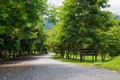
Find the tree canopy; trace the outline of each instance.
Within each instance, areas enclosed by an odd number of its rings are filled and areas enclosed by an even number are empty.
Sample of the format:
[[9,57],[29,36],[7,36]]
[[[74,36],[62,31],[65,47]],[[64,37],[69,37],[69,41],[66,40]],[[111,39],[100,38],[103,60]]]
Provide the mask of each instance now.
[[[53,5],[48,6],[47,4],[47,0],[0,0],[0,56],[3,58],[10,58],[8,59],[14,58],[20,55],[25,55],[36,54],[44,52],[46,52],[46,47],[49,49],[61,54],[61,57],[64,57],[64,54],[66,54],[67,58],[70,58],[70,54],[73,53],[80,53],[80,49],[88,48],[92,48],[96,50],[96,52],[103,53],[108,53],[112,56],[119,55],[119,47],[120,49],[119,42],[119,30],[120,22],[112,12],[100,10],[103,8],[109,7],[108,0],[66,0],[63,2],[63,6],[57,7]],[[56,25],[49,31],[45,32],[43,28],[44,24],[44,20],[43,22],[45,16],[47,16],[50,22],[52,22]]]
[[[58,44],[54,46],[55,51],[61,53],[62,55],[60,56],[64,56],[64,53],[66,53],[69,59],[71,53],[78,52],[81,50],[79,49],[88,48],[92,48],[96,50],[98,52],[102,52],[109,53],[110,47],[111,46],[107,44],[106,41],[108,37],[107,37],[109,32],[112,28],[111,27],[118,25],[118,20],[116,20],[115,15],[108,11],[104,11],[100,9],[104,8],[109,7],[108,0],[66,0],[63,2],[63,6],[62,6],[59,8],[60,12],[59,11],[60,16],[59,17],[61,21],[62,25],[57,24],[57,26],[61,27],[60,31],[58,31],[56,35],[56,31],[57,30],[59,30],[57,27],[56,30],[53,29],[53,33],[55,34],[54,37],[57,37],[53,39],[54,41],[54,45],[55,43]],[[109,46],[109,50],[108,51],[108,46]],[[58,36],[57,34],[58,34],[60,35]],[[117,41],[119,41],[118,38]],[[115,46],[117,46],[116,44]],[[103,48],[105,49],[102,49]]]
[[[0,46],[1,44],[0,48],[1,52],[0,53],[1,57],[6,58],[7,58],[9,54],[9,58],[12,58],[19,55],[24,54],[32,54],[34,50],[35,51],[41,52],[43,51],[42,49],[45,48],[44,43],[45,35],[44,37],[43,26],[43,16],[46,12],[47,7],[46,0],[0,0]],[[41,49],[39,48],[38,50],[38,45],[41,46]],[[12,55],[14,56],[11,56]]]

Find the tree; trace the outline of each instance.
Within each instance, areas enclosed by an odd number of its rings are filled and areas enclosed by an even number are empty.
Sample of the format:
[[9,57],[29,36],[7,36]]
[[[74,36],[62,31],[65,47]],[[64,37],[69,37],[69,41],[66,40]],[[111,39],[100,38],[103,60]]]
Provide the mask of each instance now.
[[120,26],[115,26],[111,27],[106,33],[105,31],[106,35],[106,42],[107,40],[106,44],[108,48],[109,54],[111,56],[116,56],[120,55],[120,49],[119,51],[120,47],[120,40],[119,36],[120,38],[119,32],[120,34]]
[[49,4],[48,11],[47,9],[47,14],[46,15],[49,20],[49,22],[55,23],[54,24],[54,25],[58,24],[56,23],[60,21],[59,15],[60,11],[60,7],[58,7],[53,4]]
[[[95,30],[97,31],[97,37],[99,38],[99,42],[97,48],[101,53],[102,56],[102,60],[105,60],[105,53],[109,53],[111,57],[112,56],[118,55],[117,49],[112,49],[110,44],[113,44],[114,42],[114,46],[115,48],[115,44],[114,41],[116,41],[117,43],[118,39],[115,40],[116,39],[112,39],[115,37],[114,33],[115,32],[111,32],[113,28],[113,30],[115,30],[114,26],[118,26],[115,28],[119,29],[118,25],[119,27],[119,20],[117,20],[115,15],[109,12],[105,11],[102,13],[106,13],[106,18],[104,19],[107,19],[103,22],[106,22],[104,24],[104,28],[103,29],[99,29]],[[112,36],[113,34],[114,36]]]
[[61,41],[67,52],[68,58],[70,57],[70,53],[74,51],[75,50],[80,51],[80,48],[86,48],[93,47],[95,50],[97,46],[100,41],[98,36],[97,38],[97,29],[105,30],[109,28],[106,26],[108,21],[111,20],[109,15],[108,12],[102,11],[101,8],[104,8],[110,6],[107,3],[108,0],[89,0],[91,1],[85,0],[65,0],[63,4],[63,7],[61,9],[61,19],[63,22],[63,26],[62,30],[64,35],[60,38],[62,38]]
[[[1,4],[0,2],[0,23],[1,21],[0,26],[0,45],[1,45],[3,46],[0,46],[1,51],[1,53],[2,55],[6,53],[6,54],[10,53],[10,55],[14,54],[18,55],[18,51],[19,53],[22,48],[23,50],[23,46],[24,48],[27,43],[27,50],[31,51],[31,53],[34,47],[35,42],[34,38],[37,37],[38,37],[37,34],[34,29],[39,25],[39,27],[42,27],[43,25],[43,15],[45,14],[47,6],[46,5],[46,0],[16,0],[18,1],[14,0],[10,0],[4,1],[5,0],[0,0]],[[40,31],[39,33],[41,33]],[[42,36],[41,38],[43,38]],[[24,42],[24,46],[23,44]],[[27,29],[29,30],[26,30]],[[10,44],[7,44],[8,43]],[[3,52],[4,51],[6,52]]]

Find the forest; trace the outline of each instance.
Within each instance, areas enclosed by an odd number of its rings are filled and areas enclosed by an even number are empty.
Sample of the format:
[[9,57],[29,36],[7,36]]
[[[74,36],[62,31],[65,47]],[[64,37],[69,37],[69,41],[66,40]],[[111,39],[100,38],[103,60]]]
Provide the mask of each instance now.
[[119,36],[120,30],[120,24],[119,15],[117,15],[109,11],[103,10],[103,9],[111,6],[108,4],[108,0],[89,0],[91,1],[85,0],[74,0],[76,1],[70,0],[66,0],[63,2],[63,6],[58,7],[51,5],[49,9],[50,18],[49,16],[50,21],[52,21],[56,24],[53,28],[48,31],[47,32],[48,36],[46,43],[48,45],[48,49],[51,50],[56,53],[59,57],[68,59],[73,58],[79,56],[80,53],[81,55],[81,49],[94,49],[96,54],[101,55],[101,60],[104,61],[106,56],[112,57],[119,56],[120,54],[120,34]]
[[[105,55],[109,55],[110,57],[119,56],[120,54],[120,22],[119,18],[118,20],[116,15],[111,12],[103,10],[102,9],[110,6],[107,2],[109,1],[107,0],[66,0],[64,1],[62,6],[58,7],[57,7],[52,4],[48,5],[46,0],[0,0],[0,60],[6,60],[17,59],[22,56],[30,55],[39,54],[45,53],[51,51],[55,53],[61,57],[62,58],[70,58],[73,56],[77,56],[80,54],[80,50],[83,49],[90,48],[94,49],[96,53],[102,55],[102,59],[104,62],[105,58]],[[50,30],[45,30],[44,27],[45,25],[44,18],[48,18],[50,23],[51,22],[55,24],[54,25]]]
[[6,0],[0,0],[0,59],[6,60],[17,59],[21,56],[28,55],[36,54],[40,54],[44,52],[46,52],[46,48],[44,44],[46,37],[43,28],[44,24],[43,23],[43,16],[46,12],[47,8],[46,0]]

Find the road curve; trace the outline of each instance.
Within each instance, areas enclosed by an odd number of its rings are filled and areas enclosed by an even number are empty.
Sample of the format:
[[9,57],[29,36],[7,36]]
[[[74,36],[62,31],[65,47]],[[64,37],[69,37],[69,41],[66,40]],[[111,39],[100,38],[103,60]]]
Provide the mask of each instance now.
[[[51,59],[51,55],[52,55],[50,52],[49,54],[41,56],[32,56],[35,58],[30,60],[19,62],[21,63],[15,63],[17,64],[13,66],[9,65],[7,67],[4,65],[0,66],[0,69],[3,69],[1,70],[0,71],[0,80],[120,80],[120,73],[118,73],[114,71],[103,69],[98,69],[84,66],[80,66],[66,63],[57,61],[53,59]],[[10,68],[10,69],[7,68],[11,67]],[[3,70],[4,68],[6,70]],[[17,67],[14,67],[15,66]]]

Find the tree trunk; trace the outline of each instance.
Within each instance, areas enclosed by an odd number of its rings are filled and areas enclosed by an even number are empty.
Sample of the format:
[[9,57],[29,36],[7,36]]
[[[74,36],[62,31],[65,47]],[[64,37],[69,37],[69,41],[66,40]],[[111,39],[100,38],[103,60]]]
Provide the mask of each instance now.
[[105,53],[101,53],[101,60],[104,61],[105,61]]
[[2,49],[0,49],[0,56],[2,59]]
[[77,60],[77,56],[78,56],[76,51],[76,58]]
[[61,49],[61,57],[64,58],[64,51],[65,50]]
[[69,53],[70,53],[68,49],[68,52],[66,56],[67,59],[71,58],[69,57]]
[[9,55],[8,54],[8,59],[11,59],[11,51],[9,49],[8,53]]

